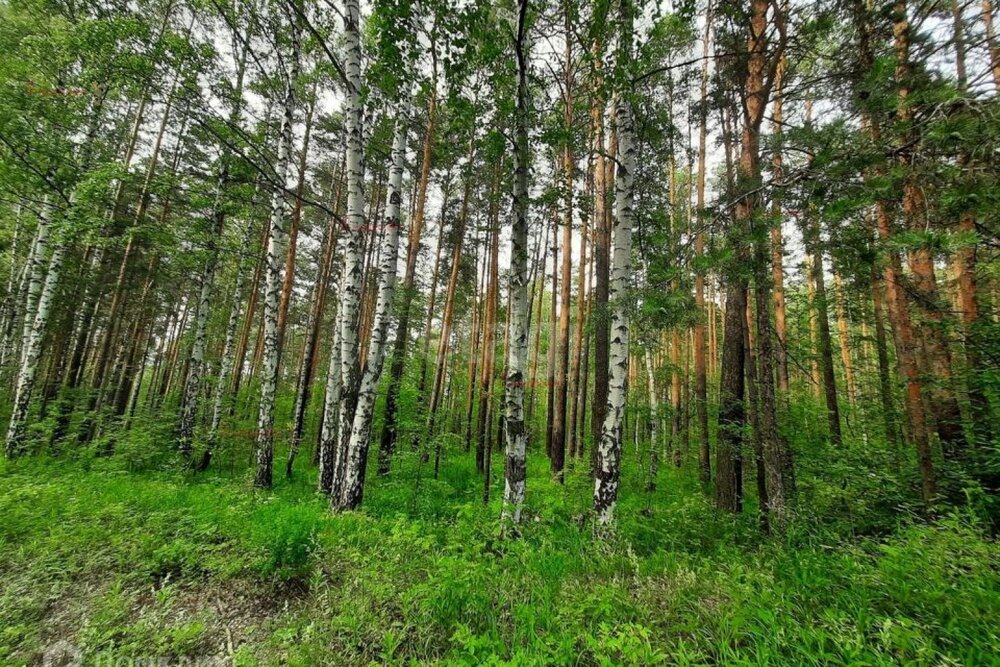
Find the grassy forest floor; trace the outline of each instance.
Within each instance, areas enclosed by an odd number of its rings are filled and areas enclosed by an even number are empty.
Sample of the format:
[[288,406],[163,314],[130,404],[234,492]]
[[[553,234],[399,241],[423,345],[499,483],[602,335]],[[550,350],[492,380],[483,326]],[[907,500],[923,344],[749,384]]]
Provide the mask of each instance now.
[[145,445],[120,443],[118,457],[34,458],[0,465],[0,664],[38,664],[45,649],[62,640],[79,648],[89,665],[123,657],[222,658],[217,664],[268,664],[767,665],[1000,664],[1000,551],[973,502],[927,523],[899,501],[894,477],[856,472],[845,455],[842,469],[811,475],[809,456],[799,458],[800,514],[785,537],[761,537],[751,505],[741,517],[717,516],[689,468],[665,467],[655,495],[645,494],[635,451],[623,487],[616,538],[596,542],[585,518],[591,486],[584,469],[574,470],[564,488],[550,482],[544,456],[530,456],[528,509],[522,539],[502,544],[496,540],[499,503],[481,504],[481,479],[461,451],[453,449],[438,481],[414,453],[402,454],[391,477],[370,483],[363,511],[334,516],[314,491],[314,480],[304,464],[293,481],[277,480],[273,494],[255,495],[239,465],[195,476],[135,455]]

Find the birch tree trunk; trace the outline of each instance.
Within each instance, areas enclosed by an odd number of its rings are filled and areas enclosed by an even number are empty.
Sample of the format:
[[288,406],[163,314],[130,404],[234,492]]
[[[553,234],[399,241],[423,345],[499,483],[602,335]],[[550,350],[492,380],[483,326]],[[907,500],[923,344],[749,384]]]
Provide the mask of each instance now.
[[364,483],[377,390],[383,367],[385,346],[392,309],[396,280],[402,180],[406,148],[406,119],[404,113],[397,118],[391,157],[391,164],[386,197],[384,224],[386,233],[379,272],[379,291],[366,363],[358,394],[348,446],[342,495],[339,505],[340,509],[353,509],[359,506],[363,498]]
[[34,316],[22,349],[20,368],[16,380],[13,407],[5,443],[5,452],[8,458],[14,458],[23,452],[27,416],[37,375],[43,337],[46,329],[53,299],[60,275],[67,246],[67,239],[60,235],[54,245],[45,276],[34,311]]
[[24,351],[24,345],[29,339],[37,311],[38,303],[44,286],[48,241],[51,225],[51,204],[50,197],[46,194],[38,219],[35,236],[26,266],[28,281],[22,316],[22,331],[20,341],[20,362],[23,366]]
[[339,304],[335,303],[334,330],[331,343],[329,363],[327,372],[322,425],[319,444],[319,491],[330,495],[333,486],[334,470],[334,458],[340,431],[338,418],[339,416],[341,389],[340,374],[340,313]]
[[408,235],[407,256],[403,279],[399,317],[393,349],[389,383],[385,402],[384,419],[379,448],[379,474],[388,474],[391,464],[391,460],[396,447],[398,398],[405,366],[406,348],[409,342],[410,311],[415,291],[414,287],[416,266],[420,251],[420,240],[423,230],[427,191],[432,162],[437,110],[437,58],[436,45],[432,37],[430,46],[432,67],[427,113],[427,123],[422,149],[422,158],[420,174],[416,184],[415,197]]
[[331,505],[335,510],[343,507],[341,490],[347,468],[346,454],[351,435],[356,402],[357,381],[360,373],[358,325],[361,293],[362,227],[364,223],[363,160],[361,77],[360,11],[358,0],[344,0],[344,33],[346,44],[345,66],[347,90],[345,108],[347,205],[344,261],[340,287],[340,371],[341,391],[338,422],[339,438],[334,455],[334,474],[331,492]]
[[647,373],[648,393],[650,416],[650,456],[648,476],[646,487],[647,493],[655,493],[659,466],[659,448],[660,433],[659,428],[660,424],[659,405],[655,379],[653,358],[650,345],[645,345],[644,350],[644,359]]
[[[242,257],[237,269],[236,282],[233,291],[233,305],[227,322],[226,333],[218,374],[215,385],[211,420],[206,440],[206,447],[198,464],[198,470],[204,471],[210,463],[217,437],[227,393],[228,376],[234,362],[237,331],[241,314],[241,309],[246,272],[245,262]],[[245,237],[249,241],[249,233]]]
[[[627,87],[618,92],[615,102],[615,112],[618,150],[613,223],[613,257],[609,300],[610,310],[609,382],[607,406],[601,431],[601,439],[597,449],[597,461],[594,491],[594,508],[599,526],[606,527],[613,523],[619,485],[622,444],[622,424],[625,411],[629,345],[629,333],[627,299],[628,295],[634,194],[633,183],[636,162],[630,94],[631,90]],[[619,23],[620,31],[617,58],[618,77],[626,77],[631,61],[633,10],[631,0],[619,0]]]
[[[277,186],[272,193],[270,208],[270,236],[267,248],[265,275],[263,331],[263,361],[256,439],[256,471],[254,482],[256,488],[269,489],[272,484],[274,433],[274,405],[280,349],[277,326],[280,290],[282,285],[282,267],[287,239],[285,212],[285,191]],[[282,104],[283,112],[279,135],[275,168],[277,185],[287,187],[289,166],[293,138],[292,133],[295,99],[295,83],[299,69],[299,34],[297,20],[293,18],[291,65],[290,70],[285,75],[285,97]]]
[[220,176],[213,211],[214,224],[208,250],[209,255],[202,273],[194,323],[193,340],[188,372],[184,382],[180,419],[178,430],[178,448],[182,457],[186,462],[190,462],[194,432],[200,393],[202,372],[207,341],[207,324],[213,288],[214,278],[218,261],[218,240],[224,229],[225,213],[222,207],[227,176],[225,166]]
[[501,522],[503,534],[509,534],[520,521],[525,496],[527,435],[524,418],[524,383],[527,353],[528,207],[528,171],[529,167],[528,122],[527,46],[526,40],[528,0],[519,0],[515,47],[518,76],[514,157],[513,216],[509,281],[511,338],[511,352],[506,371],[505,402],[505,480]]

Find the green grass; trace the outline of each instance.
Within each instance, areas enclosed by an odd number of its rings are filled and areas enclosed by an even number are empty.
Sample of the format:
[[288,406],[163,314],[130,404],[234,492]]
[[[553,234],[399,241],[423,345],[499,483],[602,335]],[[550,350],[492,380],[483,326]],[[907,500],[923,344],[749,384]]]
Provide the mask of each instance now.
[[392,664],[637,665],[958,665],[1000,664],[1000,550],[968,510],[927,524],[856,498],[845,505],[841,482],[810,482],[808,458],[802,462],[803,504],[790,532],[781,539],[760,537],[751,511],[740,517],[717,516],[689,471],[665,467],[655,497],[645,496],[637,469],[624,482],[617,535],[595,542],[586,514],[590,485],[583,470],[574,472],[564,488],[549,481],[544,457],[531,456],[528,508],[521,540],[497,541],[498,502],[481,504],[481,481],[463,454],[452,451],[438,481],[416,455],[405,454],[389,480],[370,479],[363,512],[332,516],[306,473],[289,483],[278,477],[273,494],[253,494],[242,471],[190,476],[168,468],[125,471],[125,457],[74,460],[38,458],[0,465],[0,664],[31,664],[53,642],[64,639],[79,647],[92,665],[104,656],[228,657],[240,665]]

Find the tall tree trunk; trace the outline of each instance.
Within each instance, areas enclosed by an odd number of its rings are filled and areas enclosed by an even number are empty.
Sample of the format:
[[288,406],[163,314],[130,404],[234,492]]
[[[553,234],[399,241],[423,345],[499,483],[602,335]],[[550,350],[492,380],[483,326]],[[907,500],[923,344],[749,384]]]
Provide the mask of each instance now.
[[551,249],[553,258],[552,279],[550,295],[549,336],[547,351],[546,384],[546,454],[551,459],[553,455],[554,435],[554,422],[556,407],[556,394],[555,390],[558,343],[558,313],[557,302],[559,291],[558,283],[559,279],[559,244],[556,232],[559,225],[557,208],[553,207],[552,212],[552,219],[553,237]]
[[498,220],[498,204],[503,164],[498,162],[494,175],[494,182],[491,188],[491,201],[488,222],[491,235],[490,248],[490,275],[487,291],[485,325],[481,365],[480,390],[478,414],[476,454],[476,470],[481,473],[488,473],[487,466],[488,454],[486,445],[492,416],[492,398],[495,367],[496,343],[496,323],[498,303],[499,270],[498,272],[500,230]]
[[256,469],[254,484],[255,488],[269,489],[272,483],[274,436],[274,402],[276,391],[280,350],[278,327],[279,293],[282,282],[282,270],[281,261],[286,250],[287,236],[285,209],[285,191],[279,186],[286,186],[293,139],[292,130],[295,101],[295,83],[298,76],[300,40],[297,18],[292,29],[292,49],[290,70],[285,75],[285,94],[282,106],[283,113],[279,135],[275,168],[277,187],[273,189],[270,206],[270,235],[267,248],[264,297],[262,374],[256,438]]
[[528,135],[528,102],[526,24],[528,0],[519,0],[515,52],[517,62],[518,80],[515,129],[513,204],[513,217],[509,282],[510,310],[510,353],[506,369],[505,396],[505,483],[503,500],[502,525],[505,532],[511,531],[520,521],[525,495],[527,433],[524,420],[524,383],[528,333],[527,318],[528,194],[528,168],[530,161]]
[[13,406],[5,442],[5,452],[8,458],[14,458],[23,452],[27,416],[36,380],[43,338],[45,334],[52,303],[58,283],[68,245],[68,240],[64,233],[57,232],[44,280],[33,310],[34,315],[26,337],[22,345],[20,366],[16,379]]
[[660,418],[659,414],[660,410],[656,387],[653,359],[651,351],[651,346],[647,344],[644,348],[644,358],[647,374],[647,382],[650,416],[649,420],[650,428],[650,455],[648,476],[645,489],[649,493],[655,493],[659,466],[660,438],[659,434]]
[[340,434],[339,416],[341,392],[340,370],[341,360],[340,331],[341,333],[339,303],[335,303],[334,326],[330,349],[320,436],[318,447],[319,455],[319,490],[329,496],[333,489],[335,456]]
[[451,186],[450,173],[445,180],[437,243],[435,247],[435,259],[431,273],[430,290],[422,339],[422,351],[420,355],[420,377],[418,387],[418,399],[423,402],[426,386],[428,360],[430,352],[430,341],[437,300],[437,290],[440,278],[442,252],[446,235],[446,214]]
[[[928,400],[944,454],[949,457],[959,457],[968,449],[962,427],[960,408],[954,391],[949,347],[945,337],[943,307],[940,303],[936,282],[933,255],[930,248],[922,243],[909,251],[908,258],[912,276],[911,288],[925,321],[917,323],[923,347],[934,382],[929,393]],[[913,128],[913,115],[909,98],[912,70],[909,53],[910,31],[905,0],[898,0],[894,5],[894,45],[896,54],[897,118],[901,127],[897,157],[899,166],[906,171],[902,190],[902,212],[907,227],[917,235],[922,234],[927,226],[927,207],[920,175],[914,165],[913,146],[919,141],[919,132]]]
[[[599,35],[591,46],[592,78],[591,118],[595,129],[593,151],[595,155],[594,237],[594,293],[591,315],[594,331],[594,389],[591,413],[594,446],[592,450],[592,466],[596,476],[598,444],[601,440],[608,397],[608,380],[610,333],[608,312],[610,251],[609,198],[610,183],[608,177],[612,168],[605,156],[604,99],[601,93],[604,79],[602,68],[604,45]],[[606,12],[611,3],[595,2],[594,7]],[[610,147],[614,142],[609,142],[607,153],[613,153]],[[595,17],[596,22],[602,17]]]
[[[783,522],[786,510],[786,497],[789,492],[784,444],[777,432],[774,390],[774,355],[770,334],[770,274],[768,268],[771,250],[768,235],[760,233],[762,204],[758,193],[761,176],[759,156],[759,133],[772,81],[771,64],[768,59],[767,18],[769,3],[765,0],[754,0],[751,5],[746,41],[748,56],[742,103],[743,114],[737,175],[733,243],[740,243],[740,235],[750,233],[755,239],[752,265],[755,270],[755,294],[758,331],[756,342],[758,353],[751,360],[749,373],[745,373],[745,348],[750,332],[746,319],[746,280],[736,266],[728,288],[722,383],[720,387],[719,453],[716,500],[720,509],[739,511],[741,507],[741,484],[742,460],[739,453],[742,437],[738,431],[744,422],[743,392],[746,374],[761,380],[751,385],[751,398],[758,404],[752,414],[763,465],[758,468],[758,482],[767,511],[779,522]],[[772,58],[779,58],[784,45],[783,40],[776,45]],[[745,255],[737,249],[737,260]]]
[[[626,403],[626,383],[629,352],[628,294],[634,195],[633,184],[636,163],[630,90],[626,89],[616,95],[617,167],[613,229],[613,268],[610,301],[611,311],[610,332],[608,401],[597,454],[596,478],[594,492],[594,508],[599,525],[607,526],[613,522],[619,486],[622,443],[622,424]],[[634,9],[630,0],[619,0],[619,43],[616,57],[619,71],[628,72],[632,61],[632,30]]]
[[[212,413],[209,429],[206,438],[206,446],[198,463],[197,469],[203,471],[207,469],[213,455],[228,389],[228,377],[234,361],[237,330],[239,325],[246,273],[245,258],[241,255],[236,271],[236,281],[233,289],[232,306],[226,328],[226,334],[214,390]],[[248,226],[244,239],[244,246],[248,245],[251,234]]]
[[406,358],[406,348],[409,341],[409,327],[412,302],[415,295],[415,273],[424,223],[427,189],[429,182],[436,125],[437,107],[437,55],[436,46],[432,38],[431,42],[432,74],[428,97],[427,124],[422,149],[422,163],[416,187],[416,197],[408,237],[407,257],[401,292],[400,309],[390,369],[390,377],[386,395],[382,432],[380,438],[379,463],[379,474],[386,474],[389,470],[391,459],[396,447],[398,402]]
[[[891,249],[886,253],[883,275],[888,313],[892,328],[899,371],[905,382],[904,403],[907,415],[908,433],[917,451],[922,481],[922,495],[925,503],[931,503],[936,495],[936,482],[923,404],[923,388],[917,363],[914,335],[909,313],[906,293],[903,288],[903,277],[901,263],[897,253]],[[862,71],[869,71],[874,63],[874,55],[870,42],[872,29],[868,9],[862,0],[855,0],[852,6],[859,29],[858,62]],[[885,244],[891,243],[894,235],[890,210],[893,204],[883,198],[875,201],[875,220],[879,238]],[[862,108],[863,118],[867,125],[872,142],[876,147],[881,145],[881,130],[878,118]],[[885,169],[881,166],[872,174],[866,174],[866,179],[884,176]],[[862,100],[870,96],[869,91],[860,90]],[[905,20],[905,6],[902,18]]]
[[836,310],[839,344],[841,359],[844,369],[846,390],[849,403],[853,405],[857,396],[854,375],[854,365],[851,354],[850,327],[847,310],[846,299],[842,278],[839,273],[834,273],[834,285],[836,293]]
[[[695,396],[697,416],[699,427],[699,479],[704,484],[711,482],[711,458],[709,434],[705,325],[706,312],[705,303],[705,276],[702,267],[697,264],[695,276],[695,302],[697,313],[693,334],[695,377]],[[705,199],[707,143],[707,129],[709,61],[712,17],[712,5],[709,1],[705,16],[705,29],[703,34],[701,79],[700,86],[698,159],[696,192],[698,220],[695,238],[695,256],[699,259],[705,255],[705,227],[708,223]]]
[[39,213],[33,243],[25,267],[27,279],[27,286],[22,313],[22,330],[20,338],[20,361],[23,366],[25,343],[29,340],[36,316],[38,303],[43,290],[47,263],[48,245],[51,226],[52,206],[50,200],[50,196],[46,195]]
[[351,466],[358,461],[349,462],[348,458],[361,375],[358,331],[361,291],[362,230],[364,223],[363,121],[360,30],[360,9],[358,0],[345,0],[344,32],[346,43],[347,98],[345,112],[347,194],[346,239],[340,287],[340,370],[341,392],[339,410],[339,439],[334,456],[334,474],[331,492],[331,507],[335,509],[356,507],[360,500],[360,482],[355,482],[355,477],[363,477],[364,471]]
[[533,418],[538,384],[538,367],[542,334],[542,317],[544,301],[545,281],[545,271],[548,255],[549,232],[555,221],[553,220],[551,225],[545,225],[545,235],[541,242],[542,246],[541,258],[536,267],[533,285],[537,287],[537,314],[535,318],[535,334],[528,383],[528,391],[526,413],[526,420],[529,424],[533,422]]
[[330,221],[325,230],[317,276],[311,294],[311,306],[307,322],[302,356],[297,379],[295,398],[293,409],[293,425],[292,438],[286,463],[286,478],[291,479],[293,466],[303,435],[305,424],[305,417],[310,398],[315,365],[314,361],[317,353],[326,295],[326,288],[332,268],[337,239],[335,221]]
[[993,17],[992,0],[982,0],[982,15],[983,19],[987,45],[989,50],[990,63],[993,75],[995,88],[1000,92],[1000,43],[996,40],[993,24]]
[[567,391],[568,387],[572,266],[572,242],[574,173],[573,138],[573,75],[572,28],[569,2],[563,2],[564,24],[564,40],[565,60],[563,66],[563,123],[566,136],[562,149],[562,167],[564,207],[563,215],[560,307],[556,353],[556,367],[555,371],[553,428],[550,465],[553,476],[560,482],[564,481],[568,411]]
[[312,92],[305,116],[303,141],[297,168],[297,179],[294,198],[287,233],[288,237],[280,298],[278,308],[277,335],[279,354],[279,364],[284,344],[288,313],[295,280],[295,272],[298,242],[298,236],[302,215],[302,198],[304,193],[307,163],[316,99],[316,80],[314,79]]
[[385,343],[392,312],[396,275],[402,179],[406,149],[406,118],[402,116],[397,118],[392,153],[384,221],[386,236],[379,273],[379,292],[367,360],[361,382],[349,440],[342,494],[339,505],[340,509],[353,509],[359,506],[362,500],[376,394],[383,364]]
[[476,395],[477,369],[481,346],[480,340],[484,329],[485,301],[485,283],[488,270],[485,243],[483,247],[483,261],[481,273],[478,267],[479,243],[477,238],[476,247],[476,286],[472,301],[473,313],[473,320],[469,353],[468,393],[466,399],[464,430],[465,452],[471,451],[473,414]]
[[805,232],[806,246],[810,249],[812,261],[810,269],[814,288],[814,306],[817,325],[819,364],[822,376],[822,384],[827,412],[829,433],[832,444],[839,447],[842,443],[839,405],[833,361],[832,340],[830,329],[827,294],[825,286],[825,275],[820,237],[819,224],[814,215],[807,214],[809,218],[805,223],[808,227]]
[[[783,216],[780,189],[776,189],[772,201],[772,222],[770,231],[771,245],[771,275],[774,309],[774,327],[776,339],[775,356],[778,389],[782,397],[787,400],[789,387],[789,373],[787,357],[787,334],[783,263],[784,259],[784,247],[782,233]],[[783,84],[785,64],[785,57],[783,53],[777,65],[775,80],[775,93],[772,111],[772,131],[776,138],[776,144],[772,159],[772,178],[776,181],[781,181],[783,174],[782,140],[783,132]]]
[[[431,389],[431,397],[428,406],[427,426],[425,430],[425,437],[433,438],[435,434],[436,416],[443,395],[454,313],[454,305],[460,273],[462,255],[472,184],[472,167],[475,156],[475,144],[471,140],[462,202],[458,220],[452,234],[454,239],[452,249],[450,270],[438,347],[436,355],[434,380]],[[439,438],[435,446],[435,479],[438,474],[441,446]]]
[[257,302],[266,261],[268,241],[270,234],[270,221],[266,220],[263,226],[260,248],[250,288],[248,294],[248,302],[242,331],[233,363],[233,374],[231,390],[234,400],[231,404],[229,413],[232,414],[235,407],[235,400],[238,396],[242,381],[249,345],[250,335],[253,329],[257,307]]
[[872,272],[873,317],[876,339],[876,348],[878,361],[879,393],[882,407],[884,428],[887,442],[895,449],[899,444],[897,416],[894,402],[885,328],[883,320],[883,285],[877,268],[873,265]]

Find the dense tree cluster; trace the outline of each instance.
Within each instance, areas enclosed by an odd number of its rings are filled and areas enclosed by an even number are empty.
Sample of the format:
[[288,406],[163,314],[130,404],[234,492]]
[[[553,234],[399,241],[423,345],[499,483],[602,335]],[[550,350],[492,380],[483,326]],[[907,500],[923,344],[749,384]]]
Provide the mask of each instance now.
[[553,478],[592,477],[594,519],[601,535],[614,524],[622,466],[640,466],[653,492],[662,465],[689,466],[721,512],[739,512],[752,497],[764,530],[784,530],[796,512],[798,454],[789,435],[805,432],[831,470],[848,458],[893,474],[928,513],[975,488],[994,496],[1000,484],[998,455],[998,164],[1000,55],[990,2],[870,3],[859,0],[652,3],[641,0],[533,2],[203,0],[15,0],[0,6],[0,290],[0,375],[12,391],[1,401],[7,458],[87,452],[110,457],[137,433],[152,432],[166,462],[198,472],[219,464],[249,465],[255,488],[272,488],[276,455],[286,476],[313,475],[335,511],[362,506],[365,486],[391,480],[396,459],[413,451],[433,477],[458,456],[474,459],[487,501],[502,476],[502,532],[514,536],[532,497],[526,459],[548,457]]

